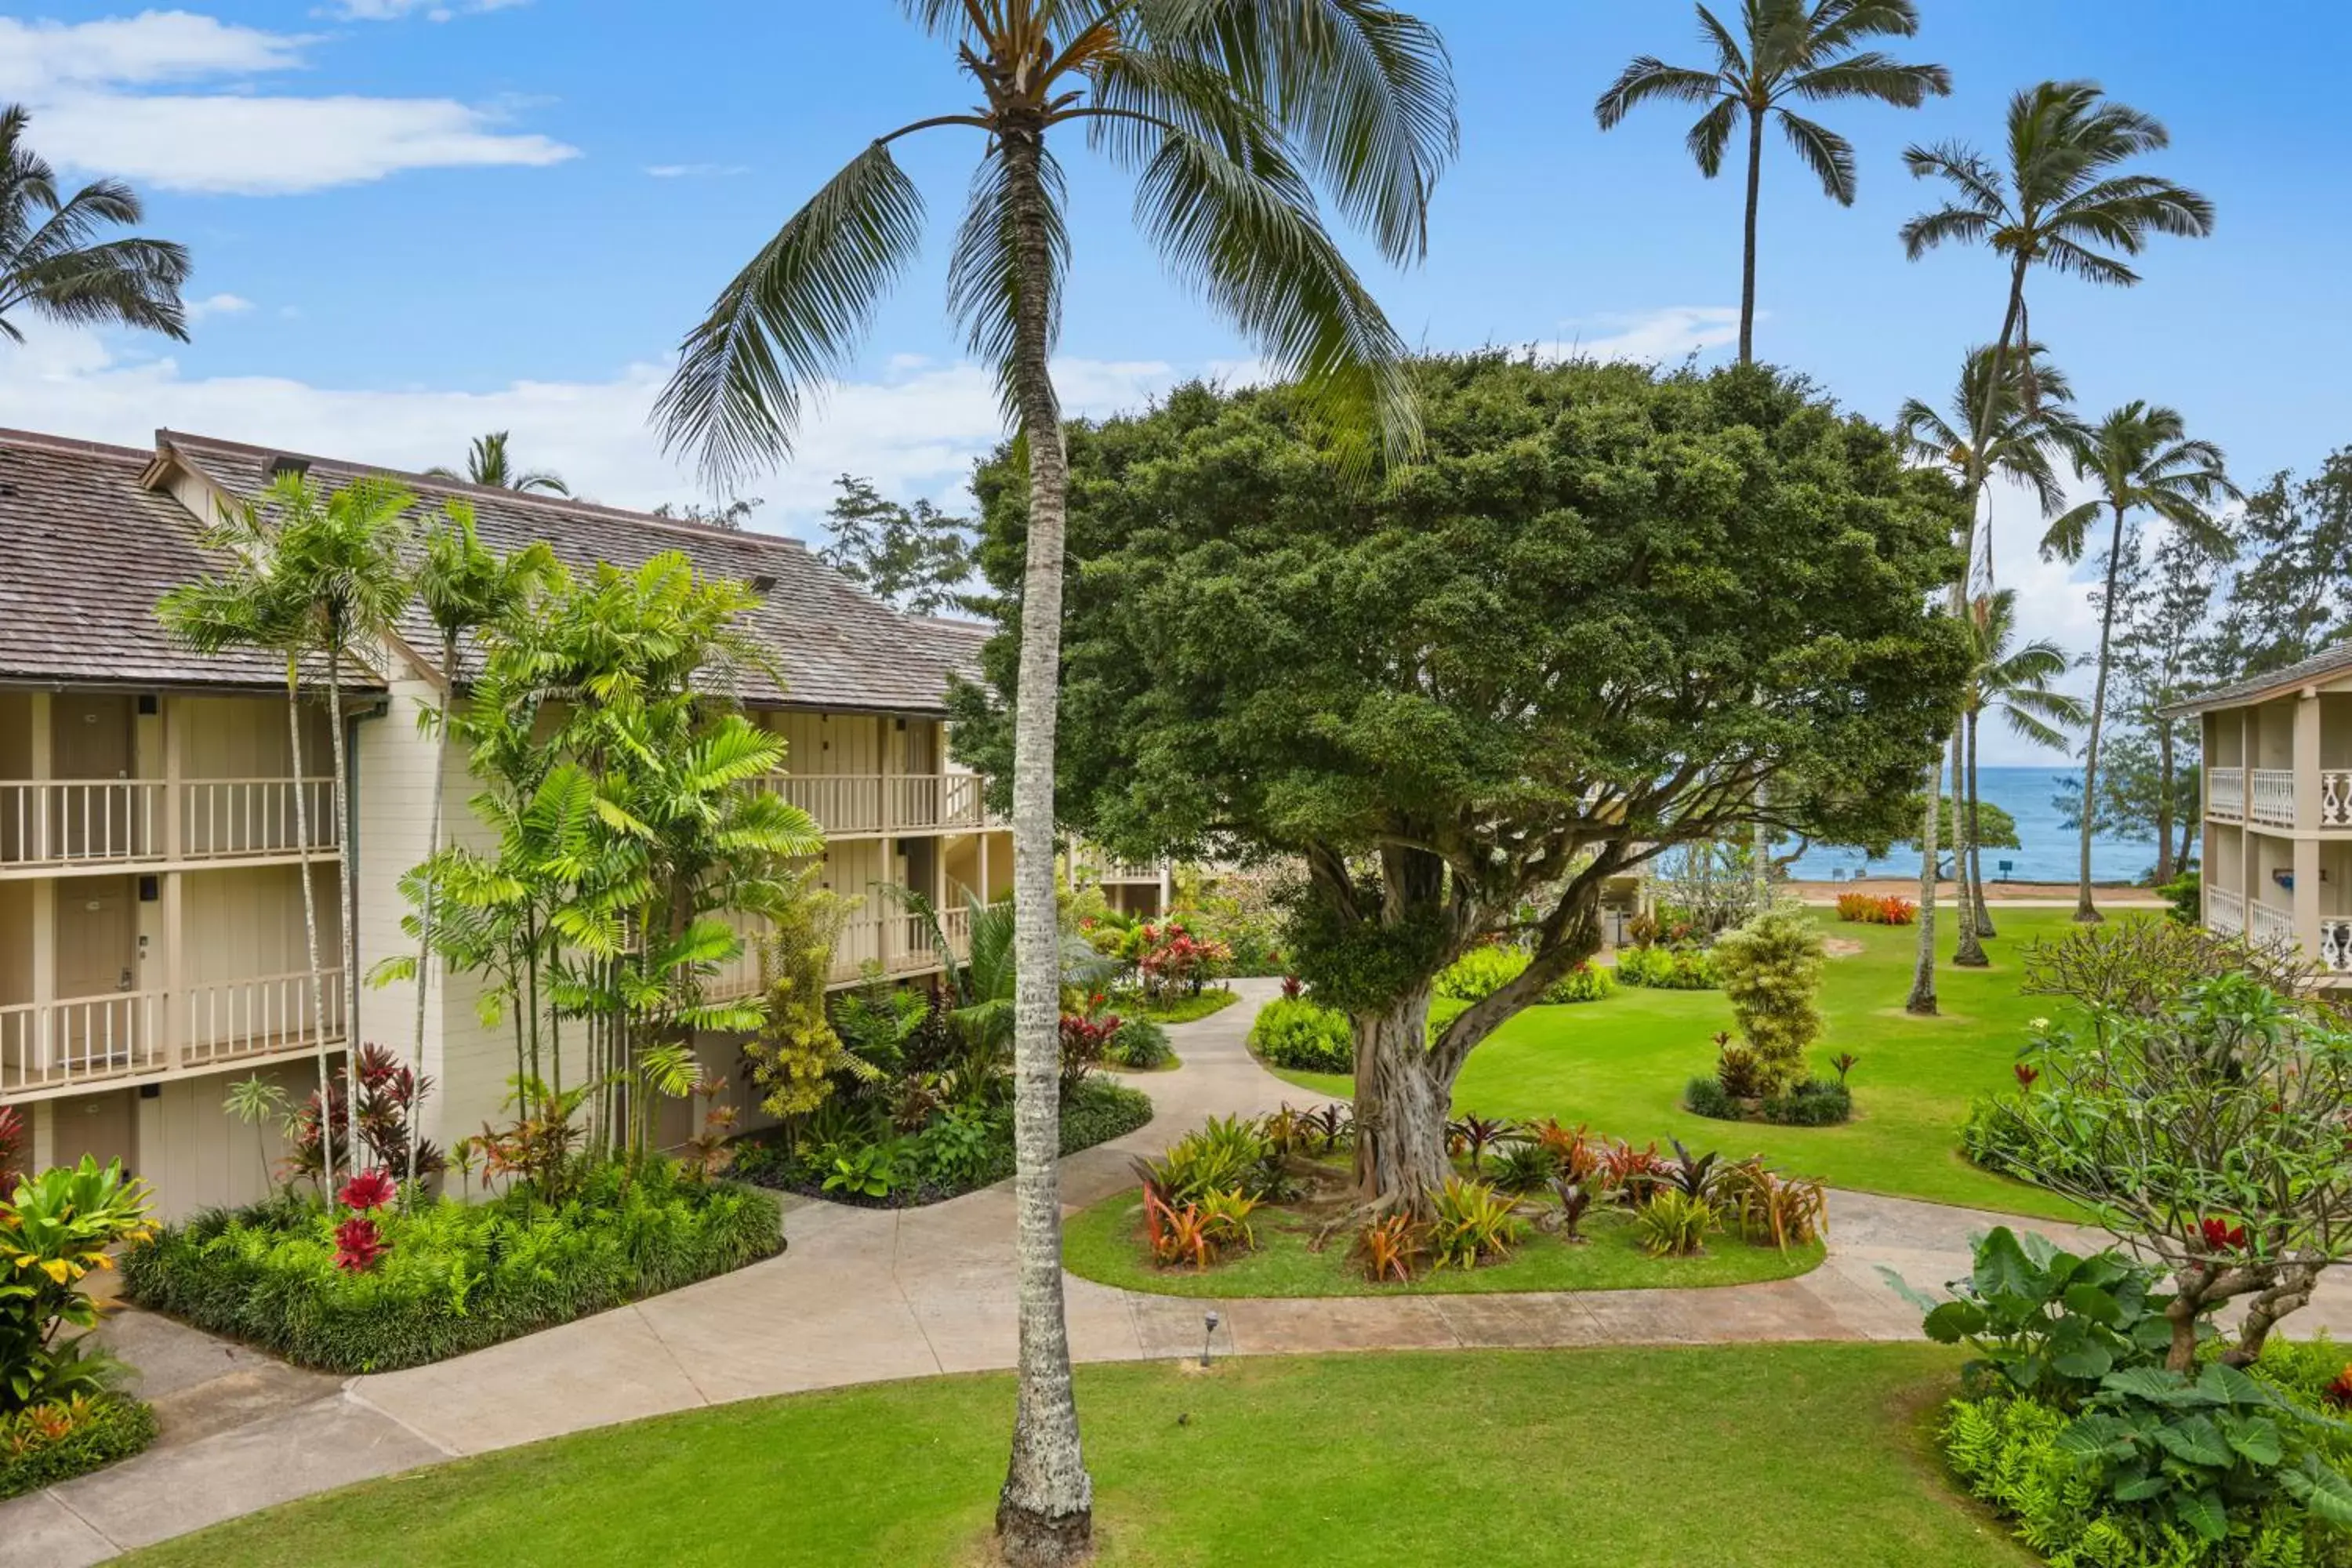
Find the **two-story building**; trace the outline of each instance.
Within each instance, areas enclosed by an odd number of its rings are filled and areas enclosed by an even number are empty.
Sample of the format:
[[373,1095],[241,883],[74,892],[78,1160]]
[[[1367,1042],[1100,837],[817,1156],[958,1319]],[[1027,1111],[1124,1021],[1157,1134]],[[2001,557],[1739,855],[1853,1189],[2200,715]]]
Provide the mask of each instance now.
[[[29,1111],[35,1163],[116,1156],[154,1183],[166,1215],[259,1196],[281,1149],[275,1129],[238,1126],[222,1103],[232,1079],[257,1072],[298,1100],[316,1087],[315,1053],[362,1039],[409,1054],[416,998],[409,984],[352,987],[341,972],[339,845],[349,831],[356,855],[359,968],[410,950],[399,879],[428,852],[435,748],[415,721],[440,689],[436,641],[420,621],[392,639],[348,683],[351,821],[335,819],[324,708],[305,704],[297,771],[281,663],[257,651],[198,656],[166,637],[154,608],[166,589],[221,566],[202,540],[217,510],[293,471],[331,489],[376,468],[163,430],[151,451],[0,431],[0,1101]],[[772,668],[745,673],[740,701],[787,742],[786,771],[764,783],[818,818],[827,834],[822,884],[857,901],[836,946],[835,983],[853,984],[869,964],[911,978],[940,967],[925,923],[877,891],[887,884],[925,890],[943,908],[950,943],[961,940],[961,889],[1004,897],[1012,881],[1009,838],[984,811],[979,778],[948,761],[945,689],[971,647],[971,635],[904,616],[863,594],[793,540],[403,474],[425,513],[451,497],[471,504],[484,542],[503,551],[542,540],[576,570],[682,550],[703,574],[747,582],[761,600],[742,623]],[[445,1145],[498,1114],[513,1059],[507,1036],[482,1024],[478,980],[433,975],[422,1065],[440,1088],[424,1110],[425,1132]],[[443,809],[452,835],[479,834],[465,805],[475,785],[453,753]],[[754,989],[757,962],[749,957],[718,979],[721,994]],[[305,918],[315,919],[325,973],[314,997]],[[712,1066],[734,1073],[732,1042],[710,1041]]]
[[2203,924],[2210,930],[2297,947],[2321,985],[2352,985],[2352,641],[2277,671],[2201,693],[2168,710],[2174,717],[2195,716],[2201,727]]

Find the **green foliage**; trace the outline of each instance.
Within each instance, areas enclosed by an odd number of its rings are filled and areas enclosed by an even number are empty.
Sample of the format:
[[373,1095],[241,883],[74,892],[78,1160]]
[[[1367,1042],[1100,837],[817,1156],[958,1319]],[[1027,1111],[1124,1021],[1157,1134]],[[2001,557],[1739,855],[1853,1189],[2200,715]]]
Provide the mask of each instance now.
[[1562,1171],[1562,1155],[1559,1149],[1541,1141],[1530,1140],[1506,1144],[1496,1154],[1491,1174],[1492,1184],[1500,1190],[1517,1196],[1543,1191]]
[[[899,1005],[860,992],[829,1012],[826,1002],[835,942],[845,914],[843,903],[835,894],[803,885],[770,917],[769,929],[760,942],[760,961],[765,997],[765,1016],[743,1048],[753,1083],[762,1091],[761,1107],[771,1114],[787,1120],[812,1113],[835,1092],[835,1075],[857,1063],[869,1079],[886,1068],[872,1057],[901,1044]],[[845,1046],[834,1020],[845,1016],[854,1031],[863,1025],[862,1052]]]
[[885,499],[870,480],[843,473],[835,482],[839,493],[827,510],[824,525],[829,539],[816,550],[817,557],[875,596],[913,616],[933,616],[965,605],[962,590],[974,570],[971,521],[941,512],[929,500],[919,499],[910,505]]
[[111,1357],[85,1345],[99,1321],[100,1306],[83,1286],[90,1272],[113,1268],[113,1250],[146,1242],[153,1233],[148,1217],[149,1188],[142,1180],[126,1176],[120,1161],[102,1167],[86,1154],[78,1165],[55,1167],[18,1181],[11,1196],[0,1200],[0,1416],[74,1395],[106,1392],[122,1369]]
[[1760,1090],[1769,1097],[1783,1093],[1803,1071],[1805,1051],[1822,1032],[1822,1019],[1818,1002],[1825,961],[1822,939],[1811,916],[1799,909],[1783,906],[1767,910],[1723,935],[1712,949],[1713,964],[1738,1026],[1754,1055],[1756,1075]]
[[1511,943],[1496,942],[1475,945],[1435,977],[1434,994],[1465,1002],[1481,1001],[1525,971],[1530,960],[1526,950]]
[[313,1200],[290,1196],[236,1211],[207,1211],[131,1248],[121,1261],[125,1293],[139,1304],[308,1366],[351,1374],[432,1363],[742,1267],[780,1251],[782,1217],[773,1197],[730,1183],[690,1181],[667,1161],[648,1160],[628,1168],[611,1163],[590,1170],[572,1200],[552,1205],[521,1185],[480,1205],[445,1200],[375,1215],[388,1249],[372,1270],[350,1273],[334,1266],[336,1215]]
[[837,1150],[830,1146],[820,1153],[824,1169],[821,1184],[823,1191],[872,1199],[887,1199],[899,1184],[901,1142],[897,1140],[856,1145]]
[[144,1403],[119,1393],[75,1393],[0,1415],[0,1501],[92,1472],[144,1450],[157,1434],[154,1412]]
[[1106,1047],[1106,1058],[1115,1065],[1139,1070],[1158,1068],[1173,1060],[1175,1055],[1165,1026],[1148,1017],[1125,1018]]
[[1614,994],[1617,984],[1607,968],[1587,963],[1578,964],[1547,987],[1540,998],[1548,1005],[1570,1005],[1600,1001]]
[[1715,965],[1708,952],[1688,947],[1648,946],[1620,950],[1615,967],[1616,979],[1622,984],[1641,988],[1670,990],[1694,990],[1715,989],[1718,984]]
[[1843,1082],[1815,1079],[1793,1084],[1784,1092],[1765,1097],[1759,1110],[1763,1121],[1787,1126],[1816,1127],[1834,1125],[1849,1121],[1853,1113],[1851,1092]]
[[1347,1015],[1307,998],[1273,999],[1259,1011],[1247,1037],[1251,1047],[1271,1065],[1300,1071],[1349,1072],[1354,1069],[1354,1046],[1351,1026]]
[[2202,910],[2200,872],[2193,867],[2179,873],[2174,879],[2160,885],[2156,890],[2169,906],[2170,918],[2182,924],[2193,926],[2200,922]]
[[1701,1250],[1706,1235],[1718,1226],[1721,1215],[1711,1199],[1668,1186],[1654,1193],[1635,1209],[1634,1220],[1643,1250],[1654,1257],[1687,1258]]
[[1159,1160],[1138,1160],[1136,1166],[1146,1185],[1168,1203],[1179,1206],[1203,1202],[1210,1194],[1236,1191],[1259,1199],[1279,1192],[1285,1184],[1280,1153],[1260,1122],[1237,1116],[1212,1117],[1201,1127],[1181,1137]]
[[1740,1121],[1745,1119],[1746,1108],[1726,1090],[1717,1076],[1707,1075],[1691,1078],[1686,1087],[1684,1098],[1685,1106],[1694,1114],[1716,1120]]
[[1451,1178],[1430,1197],[1431,1214],[1425,1228],[1431,1266],[1435,1268],[1470,1268],[1508,1258],[1524,1233],[1524,1223],[1517,1217],[1515,1202],[1485,1183]]

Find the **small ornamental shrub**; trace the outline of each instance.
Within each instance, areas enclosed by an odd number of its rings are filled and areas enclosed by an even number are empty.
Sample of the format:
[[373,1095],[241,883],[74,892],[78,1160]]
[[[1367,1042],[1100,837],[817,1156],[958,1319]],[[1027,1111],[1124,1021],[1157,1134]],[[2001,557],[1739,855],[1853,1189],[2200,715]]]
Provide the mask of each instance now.
[[1432,1198],[1432,1216],[1427,1227],[1433,1268],[1466,1269],[1507,1258],[1521,1237],[1524,1225],[1517,1216],[1512,1200],[1484,1183],[1451,1178]]
[[1685,1107],[1694,1114],[1716,1120],[1741,1121],[1746,1119],[1746,1106],[1727,1092],[1717,1077],[1703,1076],[1691,1079],[1686,1087],[1684,1099]]
[[1145,1187],[1177,1205],[1203,1202],[1211,1194],[1238,1191],[1259,1199],[1276,1194],[1284,1184],[1280,1153],[1261,1123],[1235,1116],[1209,1119],[1202,1127],[1183,1135],[1159,1160],[1136,1160],[1135,1168]]
[[1549,1185],[1562,1170],[1560,1152],[1542,1142],[1532,1139],[1506,1146],[1495,1158],[1491,1178],[1496,1188],[1517,1196],[1536,1193]]
[[1717,1189],[1717,1196],[1750,1243],[1773,1246],[1785,1255],[1790,1247],[1809,1245],[1827,1233],[1826,1188],[1820,1180],[1782,1177],[1753,1158],[1724,1172]]
[[1410,1283],[1414,1266],[1426,1253],[1426,1236],[1406,1214],[1392,1214],[1365,1225],[1359,1232],[1354,1250],[1367,1279],[1376,1282]]
[[1473,1174],[1482,1174],[1485,1157],[1487,1151],[1523,1140],[1527,1134],[1519,1123],[1505,1118],[1484,1118],[1472,1113],[1448,1121],[1446,1131],[1451,1151],[1467,1156]]
[[1701,1250],[1705,1236],[1717,1226],[1720,1216],[1712,1202],[1670,1186],[1658,1191],[1641,1204],[1634,1213],[1635,1230],[1643,1250],[1653,1257],[1691,1258]]
[[1654,945],[1620,950],[1615,968],[1615,980],[1625,985],[1652,989],[1682,990],[1714,989],[1717,984],[1715,967],[1707,952],[1693,948]]
[[1436,976],[1434,986],[1436,995],[1465,1002],[1475,1002],[1484,999],[1523,973],[1530,963],[1528,952],[1512,942],[1495,942],[1474,947]]
[[1841,1082],[1823,1079],[1812,1079],[1796,1084],[1784,1093],[1765,1098],[1760,1113],[1766,1121],[1786,1126],[1815,1127],[1843,1124],[1853,1114],[1850,1090]]
[[1270,1065],[1299,1071],[1349,1073],[1354,1069],[1354,1041],[1348,1015],[1305,999],[1277,998],[1261,1009],[1247,1037],[1251,1047]]
[[1240,1189],[1204,1194],[1199,1204],[1205,1229],[1218,1250],[1255,1250],[1258,1243],[1251,1215],[1264,1200]]
[[1802,1074],[1805,1051],[1822,1033],[1823,1023],[1818,1003],[1824,965],[1824,950],[1819,930],[1803,911],[1785,906],[1766,911],[1723,935],[1713,951],[1716,970],[1742,1036],[1754,1054],[1756,1079],[1767,1097],[1783,1092]]
[[25,1494],[89,1473],[137,1454],[152,1444],[156,1433],[155,1415],[147,1404],[120,1394],[82,1392],[0,1415],[0,1500]]
[[1105,1059],[1115,1066],[1135,1070],[1149,1070],[1164,1067],[1175,1058],[1165,1026],[1155,1021],[1139,1017],[1124,1019],[1110,1037],[1104,1049]]
[[1836,915],[1841,921],[1895,926],[1908,926],[1916,922],[1918,907],[1913,900],[1897,896],[1884,896],[1855,892],[1839,894],[1836,902]]
[[1546,989],[1540,1000],[1546,1005],[1563,1005],[1596,1002],[1613,995],[1617,984],[1608,969],[1586,963],[1577,965]]
[[1753,1099],[1760,1097],[1766,1089],[1758,1056],[1753,1047],[1735,1039],[1726,1031],[1714,1037],[1718,1048],[1716,1079],[1726,1095],[1735,1099]]
[[1627,1142],[1619,1142],[1601,1149],[1596,1173],[1602,1185],[1620,1203],[1633,1207],[1644,1201],[1662,1181],[1669,1163],[1659,1155],[1654,1141],[1638,1149]]
[[119,1160],[102,1168],[88,1154],[75,1166],[59,1166],[23,1179],[0,1206],[0,1416],[79,1394],[96,1395],[110,1391],[123,1368],[112,1357],[87,1344],[101,1310],[83,1283],[91,1273],[115,1268],[114,1249],[145,1243],[154,1234],[148,1217],[149,1189],[143,1180],[126,1176]]

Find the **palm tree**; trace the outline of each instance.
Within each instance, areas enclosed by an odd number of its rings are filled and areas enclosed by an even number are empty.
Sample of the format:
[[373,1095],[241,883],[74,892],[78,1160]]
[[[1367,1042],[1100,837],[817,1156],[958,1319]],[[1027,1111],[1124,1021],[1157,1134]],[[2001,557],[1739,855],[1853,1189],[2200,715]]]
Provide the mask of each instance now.
[[1998,713],[2016,735],[2035,744],[2062,751],[2068,745],[2068,731],[2085,722],[2088,708],[2080,699],[2052,688],[2069,668],[2068,655],[2054,640],[2042,638],[2017,647],[2016,591],[2002,589],[1975,595],[1970,601],[1968,627],[1972,659],[1963,706],[1966,812],[1958,855],[1980,935],[1994,935],[1982,890],[1981,837],[1979,829],[1978,752],[1979,722],[1988,710]]
[[142,204],[128,185],[113,180],[97,181],[62,200],[52,167],[23,142],[29,116],[21,105],[0,110],[0,336],[22,343],[23,334],[8,315],[20,307],[62,323],[124,326],[154,331],[183,342],[189,337],[180,289],[190,273],[190,255],[178,244],[136,237],[100,240],[98,237],[111,227],[139,223]]
[[1862,45],[1872,38],[1915,36],[1919,21],[1912,0],[1742,0],[1742,41],[1703,4],[1696,7],[1702,37],[1717,55],[1712,69],[1675,67],[1648,55],[1635,58],[1594,104],[1600,129],[1612,130],[1635,105],[1653,100],[1710,105],[1687,132],[1686,145],[1704,175],[1716,178],[1743,110],[1748,131],[1739,359],[1752,362],[1758,219],[1765,124],[1776,113],[1784,132],[1831,197],[1847,206],[1855,199],[1856,163],[1852,146],[1843,136],[1789,110],[1788,100],[1821,101],[1864,97],[1909,109],[1950,91],[1950,74],[1943,65],[1908,65]]
[[2155,513],[2187,544],[2218,563],[2233,558],[2236,547],[2227,529],[2207,510],[2220,499],[2242,500],[2242,492],[2227,477],[2223,453],[2210,441],[2189,438],[2179,412],[2137,399],[2110,412],[2098,425],[2069,434],[2066,444],[2077,477],[2095,484],[2099,493],[2053,520],[2041,544],[2043,558],[2080,563],[2090,530],[2104,510],[2112,520],[2105,557],[2101,626],[2086,734],[2076,920],[2087,923],[2102,920],[2092,900],[2091,863],[2099,747],[2109,675],[2116,604],[2126,550],[2126,521],[2137,510]]
[[1173,269],[1259,345],[1280,373],[1299,376],[1317,412],[1379,431],[1387,452],[1409,453],[1418,441],[1398,337],[1323,225],[1312,193],[1318,181],[1392,262],[1416,260],[1425,249],[1427,201],[1459,141],[1449,59],[1433,30],[1377,0],[903,0],[910,17],[955,57],[980,101],[898,127],[869,143],[776,233],[694,328],[658,409],[670,444],[694,448],[715,480],[789,453],[805,402],[852,359],[881,297],[913,259],[924,228],[922,199],[891,149],[915,132],[950,127],[980,132],[981,155],[949,264],[949,306],[992,367],[1030,466],[1013,790],[1019,967],[1015,1120],[1020,1389],[1010,1465],[996,1516],[1000,1547],[1013,1564],[1072,1562],[1091,1541],[1091,1494],[1072,1399],[1059,1258],[1054,777],[1066,477],[1062,420],[1050,365],[1069,254],[1066,184],[1055,133],[1076,134],[1136,175],[1138,220]]
[[[2005,373],[1997,395],[1991,378],[1992,350],[1981,345],[1967,354],[1946,416],[1917,398],[1906,400],[1898,413],[1897,436],[1915,459],[1945,469],[1958,485],[1980,468],[1982,476],[1969,500],[1970,511],[1962,554],[1964,582],[1992,587],[1991,527],[1989,511],[1978,521],[1991,477],[2004,477],[2032,489],[2046,517],[2063,506],[2063,493],[2053,461],[2060,430],[2071,423],[2072,387],[2063,372],[2047,363],[2043,344],[2026,342]],[[1961,923],[1955,963],[1982,968],[1988,962],[1979,939],[1995,933],[1982,893],[1974,770],[1964,768],[1966,712],[1957,721],[1950,752],[1956,837],[1954,863],[1961,874]],[[1977,431],[1985,431],[1983,463],[1975,463]],[[1979,539],[1983,542],[1982,571],[1977,568]]]
[[[447,757],[462,653],[474,634],[513,615],[548,578],[555,561],[547,544],[538,541],[511,556],[501,556],[480,543],[472,508],[462,500],[446,501],[442,517],[428,534],[413,581],[416,600],[441,636],[441,698],[438,709],[420,712],[419,721],[436,737],[427,856],[421,867],[417,898],[419,950],[413,976],[415,998],[412,1064],[414,1083],[423,1083],[428,981],[436,914],[435,872],[442,847]],[[409,1180],[415,1179],[415,1137],[411,1137]],[[412,1131],[418,1126],[415,1105],[410,1105],[408,1118]]]
[[509,453],[509,431],[494,431],[474,438],[469,447],[464,473],[443,466],[426,469],[427,477],[467,482],[477,486],[526,493],[541,491],[569,497],[572,493],[562,478],[549,470],[513,470]]
[[[2013,95],[2006,115],[2005,169],[1962,142],[1906,149],[1906,162],[1916,178],[1939,177],[1952,188],[1946,205],[1908,220],[1899,232],[1908,257],[1914,260],[1948,243],[1988,245],[2008,262],[2009,284],[2004,312],[1985,374],[1988,385],[2004,385],[2011,344],[2031,340],[2026,300],[2027,274],[2038,264],[2108,286],[2129,287],[2139,278],[2121,258],[2138,255],[2153,234],[2205,237],[2213,227],[2213,207],[2202,195],[2158,176],[2119,172],[2129,161],[2168,145],[2168,133],[2154,118],[2107,99],[2096,83],[2046,81]],[[1906,1011],[1924,1016],[1937,1013],[1935,906],[1940,758],[1926,795],[1917,956]],[[1962,489],[1970,497],[1980,491],[1987,468],[1986,432],[1973,429]],[[1968,595],[1964,573],[1952,584],[1950,611],[1960,616]]]

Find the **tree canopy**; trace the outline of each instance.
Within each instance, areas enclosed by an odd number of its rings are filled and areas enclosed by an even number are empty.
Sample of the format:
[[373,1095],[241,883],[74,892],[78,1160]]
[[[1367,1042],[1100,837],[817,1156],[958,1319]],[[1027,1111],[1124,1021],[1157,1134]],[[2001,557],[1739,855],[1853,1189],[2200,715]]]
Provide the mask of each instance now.
[[[1888,432],[1837,410],[1806,383],[1756,367],[1664,374],[1633,365],[1548,364],[1493,353],[1417,362],[1428,455],[1377,479],[1350,481],[1348,453],[1318,433],[1288,390],[1180,389],[1149,415],[1071,428],[1071,545],[1059,797],[1063,822],[1123,854],[1303,856],[1312,881],[1294,910],[1294,951],[1324,995],[1364,1019],[1426,1000],[1429,977],[1530,898],[1540,898],[1530,971],[1448,1026],[1429,1056],[1447,1082],[1475,1043],[1596,946],[1600,883],[1667,845],[1734,833],[1754,819],[1761,778],[1773,826],[1838,843],[1890,839],[1957,702],[1968,659],[1958,623],[1928,614],[1928,595],[1954,574],[1963,501],[1946,478],[1906,467]],[[1000,777],[1007,753],[1024,489],[1008,454],[982,468],[982,563],[1008,626],[984,654],[995,697],[963,690],[961,746]]]

